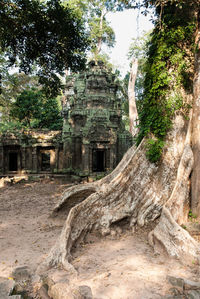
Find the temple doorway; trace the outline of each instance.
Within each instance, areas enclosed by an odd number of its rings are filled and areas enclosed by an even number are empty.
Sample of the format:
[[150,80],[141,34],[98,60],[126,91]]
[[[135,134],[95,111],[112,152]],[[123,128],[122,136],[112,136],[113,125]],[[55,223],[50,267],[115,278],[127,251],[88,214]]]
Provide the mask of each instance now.
[[18,153],[16,152],[10,152],[9,155],[9,171],[18,171]]
[[41,154],[41,170],[44,171],[49,171],[51,170],[50,161],[50,153],[48,152],[44,152],[42,153]]
[[92,171],[95,172],[104,172],[105,170],[105,155],[106,157],[105,153],[106,151],[102,149],[93,149],[92,156]]

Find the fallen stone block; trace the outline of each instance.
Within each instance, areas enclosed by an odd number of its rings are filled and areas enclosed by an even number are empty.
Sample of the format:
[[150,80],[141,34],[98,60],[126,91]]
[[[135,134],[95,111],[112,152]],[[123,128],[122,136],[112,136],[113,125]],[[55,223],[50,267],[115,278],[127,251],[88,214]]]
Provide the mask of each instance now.
[[13,291],[15,285],[15,281],[13,280],[5,280],[4,278],[0,278],[0,299],[4,299],[11,295]]
[[199,289],[200,291],[200,282],[197,282],[188,280],[184,280],[184,289],[186,290],[190,290],[190,289],[194,290],[195,288],[195,290]]
[[191,290],[187,292],[187,298],[190,299],[200,299],[200,291],[195,290]]
[[177,288],[181,291],[185,290],[184,289],[184,279],[176,277],[171,276],[167,276],[167,279],[170,284]]
[[79,290],[81,294],[83,299],[92,299],[93,297],[91,289],[89,286],[83,285],[84,286],[79,286]]
[[18,267],[14,269],[11,275],[14,279],[15,280],[17,281],[28,280],[31,278],[30,270],[28,266],[21,266],[23,267]]

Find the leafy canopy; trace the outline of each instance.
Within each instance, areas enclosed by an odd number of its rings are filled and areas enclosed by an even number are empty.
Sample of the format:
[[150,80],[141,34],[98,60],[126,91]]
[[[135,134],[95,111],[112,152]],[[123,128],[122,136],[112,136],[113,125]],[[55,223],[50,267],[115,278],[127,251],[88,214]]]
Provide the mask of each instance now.
[[132,57],[136,58],[138,61],[138,68],[136,80],[135,84],[135,88],[136,104],[139,110],[140,101],[143,101],[144,83],[146,71],[147,56],[148,48],[151,38],[151,31],[148,32],[144,32],[141,36],[137,38],[133,38],[131,44],[129,48],[128,57],[130,59],[132,59]]
[[85,52],[88,47],[88,37],[85,31],[84,24],[80,16],[76,15],[76,13],[68,4],[65,8],[59,0],[52,0],[41,2],[38,0],[0,0],[0,50],[4,51],[9,63],[9,67],[18,66],[20,70],[26,73],[30,73],[35,72],[39,77],[39,83],[46,85],[46,93],[56,94],[61,86],[61,83],[57,74],[62,75],[65,69],[70,68],[74,71],[79,70],[84,67],[85,61]]
[[112,28],[106,18],[107,13],[111,11],[114,12],[117,6],[111,1],[113,3],[112,7],[107,5],[107,0],[63,0],[63,3],[69,5],[74,9],[75,9],[77,14],[81,16],[85,21],[89,32],[91,51],[93,57],[91,58],[97,60],[99,55],[101,55],[102,49],[102,45],[105,45],[109,47],[113,47],[115,43],[115,34]]
[[38,86],[38,81],[36,77],[34,76],[26,75],[23,73],[14,72],[10,73],[9,70],[8,66],[9,62],[7,61],[5,56],[4,53],[0,53],[0,64],[1,84],[0,101],[0,105],[1,121],[5,121],[5,122],[9,121],[9,115],[10,107],[20,93],[25,89]]
[[28,90],[24,90],[17,98],[15,102],[11,105],[10,114],[11,119],[21,123],[21,125],[27,128],[46,128],[52,130],[60,130],[62,127],[62,119],[59,108],[57,99],[53,98],[47,98],[42,91],[33,88]]
[[186,4],[189,6],[194,7],[194,6],[198,7],[199,5],[199,0],[115,0],[111,1],[107,0],[106,5],[109,7],[117,6],[118,11],[119,10],[123,10],[125,8],[139,8],[143,9],[143,13],[147,13],[149,8],[150,10],[151,8],[160,10],[160,8],[169,5],[174,5],[179,8],[182,9],[182,5]]

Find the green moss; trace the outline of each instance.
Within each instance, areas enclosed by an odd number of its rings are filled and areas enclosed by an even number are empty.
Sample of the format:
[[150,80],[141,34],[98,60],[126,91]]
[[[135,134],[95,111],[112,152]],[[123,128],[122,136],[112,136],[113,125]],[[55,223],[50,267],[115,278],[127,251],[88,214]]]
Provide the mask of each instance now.
[[196,28],[195,23],[188,12],[187,6],[180,9],[168,4],[165,7],[162,17],[162,26],[158,22],[152,34],[148,49],[148,58],[145,67],[144,93],[143,98],[138,105],[139,109],[139,133],[137,137],[137,145],[146,136],[150,135],[155,137],[147,141],[147,156],[151,162],[157,162],[161,156],[165,138],[167,133],[172,126],[172,120],[176,112],[180,111],[187,116],[189,105],[184,103],[181,91],[184,89],[186,93],[192,93],[193,69],[193,61],[195,49],[194,42],[194,35]]
[[147,149],[146,154],[147,158],[152,162],[156,162],[160,159],[165,142],[159,139],[149,139],[147,140],[146,149]]

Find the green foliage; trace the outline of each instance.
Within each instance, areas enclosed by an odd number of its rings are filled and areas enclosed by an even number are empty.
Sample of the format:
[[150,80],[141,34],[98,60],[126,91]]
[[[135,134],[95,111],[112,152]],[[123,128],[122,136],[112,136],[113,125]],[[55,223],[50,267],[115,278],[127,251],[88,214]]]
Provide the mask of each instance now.
[[[137,109],[140,104],[140,101],[144,100],[143,99],[143,90],[145,73],[144,69],[145,63],[147,59],[147,44],[150,38],[150,33],[146,32],[144,32],[141,37],[132,39],[132,42],[129,48],[128,57],[129,59],[134,58],[132,57],[137,58],[138,62],[138,68],[136,80],[135,85],[135,94]],[[122,107],[123,121],[127,130],[129,130],[130,129],[129,112],[128,91],[130,72],[128,72],[122,80],[120,78],[120,90],[121,92],[120,97],[122,100]]]
[[115,42],[115,34],[112,28],[109,23],[106,19],[106,16],[109,11],[115,12],[116,6],[112,0],[112,6],[109,6],[106,4],[107,0],[68,0],[70,1],[63,0],[64,5],[68,5],[75,10],[78,15],[83,19],[84,19],[87,24],[88,29],[92,56],[92,59],[98,60],[98,57],[102,50],[102,46],[103,44],[109,47],[113,47]]
[[47,128],[51,130],[61,130],[63,122],[59,108],[58,102],[56,98],[48,98],[44,97],[42,102],[41,112],[40,116],[38,117],[39,123],[38,121],[37,127],[42,128]]
[[151,31],[147,32],[143,32],[143,34],[138,38],[133,38],[131,44],[129,48],[128,57],[129,59],[136,58],[137,58],[138,62],[138,67],[136,80],[135,85],[135,92],[136,102],[137,106],[140,105],[140,100],[143,100],[144,84],[146,69],[145,71],[145,66],[147,61],[147,57],[148,47],[150,41],[150,37]]
[[103,174],[96,175],[95,180],[96,181],[101,179],[106,176],[106,173],[101,173]]
[[[113,47],[115,43],[115,34],[112,28],[109,24],[109,22],[105,19],[106,12],[103,18],[102,15],[98,16],[89,22],[90,33],[91,45],[91,52],[93,53],[96,60],[98,55],[101,51],[102,45],[103,44],[109,47]],[[103,14],[104,12],[102,11],[101,13]],[[101,20],[101,16],[102,18],[102,22]]]
[[161,5],[162,7],[162,8],[169,4],[169,5],[173,4],[180,9],[182,8],[184,4],[188,4],[188,10],[195,7],[199,10],[199,0],[112,0],[114,1],[107,0],[106,5],[111,8],[114,4],[117,8],[117,10],[122,10],[128,8],[136,8],[136,9],[140,8],[141,12],[146,15],[147,15],[148,11],[153,8],[154,9],[156,8],[158,16],[159,14],[160,16]]
[[42,91],[31,88],[33,89],[23,91],[17,98],[15,102],[11,105],[10,114],[11,119],[19,123],[23,126],[27,128],[46,128],[52,130],[60,130],[62,127],[62,120],[59,109],[57,99],[53,98],[47,98]]
[[147,157],[153,162],[159,160],[162,152],[163,142],[168,131],[172,125],[172,119],[177,111],[187,113],[189,106],[183,101],[182,90],[185,90],[185,93],[191,93],[192,89],[193,73],[194,43],[194,35],[196,28],[195,22],[188,10],[187,3],[180,8],[173,4],[166,4],[162,13],[162,20],[157,22],[155,29],[151,35],[151,39],[148,46],[148,58],[145,64],[145,73],[143,98],[138,106],[139,112],[139,133],[136,141],[138,145],[144,136],[153,135],[155,139],[147,142]]
[[26,89],[30,89],[32,86],[37,87],[38,85],[38,80],[39,79],[34,76],[26,75],[23,73],[14,72],[10,73],[8,69],[8,62],[5,57],[4,53],[0,53],[0,66],[1,82],[0,103],[1,121],[5,123],[9,121],[10,119],[10,109],[17,96]]
[[24,126],[19,122],[9,121],[11,122],[1,122],[0,125],[0,133],[2,134],[6,133],[5,134],[9,132],[15,132],[15,133],[20,131],[24,129]]
[[159,139],[148,139],[146,145],[146,150],[147,148],[146,155],[149,160],[149,161],[153,162],[153,163],[158,161],[159,160],[162,153],[162,149],[163,149],[165,142]]
[[186,230],[187,230],[187,226],[183,224],[181,224],[181,227]]
[[84,67],[85,63],[85,52],[88,46],[88,39],[85,30],[84,24],[80,16],[76,15],[76,12],[68,6],[64,7],[59,0],[40,1],[36,0],[1,0],[0,5],[0,50],[4,51],[7,57],[10,67],[17,66],[25,73],[30,73],[35,71],[39,78],[40,83],[46,86],[48,94],[56,95],[61,86],[61,82],[57,74],[63,75],[64,69],[71,68],[74,72]]
[[[117,70],[116,71],[115,66],[109,61],[110,59],[109,55],[108,55],[105,53],[101,54],[99,54],[95,56],[95,60],[98,62],[101,61],[104,65],[108,71],[113,72],[114,70],[114,68],[116,72]],[[89,62],[93,60],[93,56],[90,60],[89,58]]]
[[150,41],[150,37],[151,31],[147,32],[144,31],[141,36],[137,38],[133,38],[129,48],[128,54],[128,58],[130,59],[133,57],[134,57],[140,60],[142,65],[143,65],[145,61],[147,56],[148,44]]
[[188,217],[190,220],[196,219],[197,217],[197,215],[192,213],[192,210],[189,210]]

